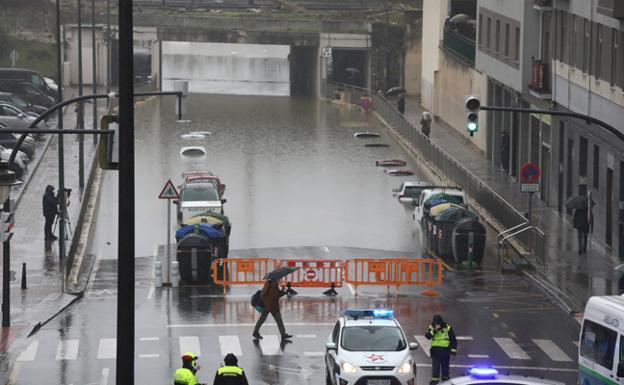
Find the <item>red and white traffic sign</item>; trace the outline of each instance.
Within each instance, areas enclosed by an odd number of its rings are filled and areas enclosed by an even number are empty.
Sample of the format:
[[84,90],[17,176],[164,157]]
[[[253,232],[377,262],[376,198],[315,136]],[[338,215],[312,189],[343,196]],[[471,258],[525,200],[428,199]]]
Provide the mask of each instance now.
[[531,184],[538,183],[541,175],[541,171],[539,167],[535,164],[530,162],[523,165],[520,170],[520,178],[521,182],[527,184]]
[[307,280],[313,280],[315,279],[317,274],[315,270],[311,269],[310,269],[306,271],[305,275]]
[[159,195],[159,199],[179,199],[179,194],[175,187],[170,179],[169,179],[163,188],[160,194]]

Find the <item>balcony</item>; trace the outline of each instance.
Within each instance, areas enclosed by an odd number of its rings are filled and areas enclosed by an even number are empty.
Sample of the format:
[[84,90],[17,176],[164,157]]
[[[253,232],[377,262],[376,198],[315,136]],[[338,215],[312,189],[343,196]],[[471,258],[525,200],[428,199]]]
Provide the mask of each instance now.
[[535,97],[543,99],[550,100],[551,98],[551,81],[549,69],[549,63],[547,63],[537,59],[533,59],[532,72],[532,77],[531,82],[529,86],[529,93]]
[[533,0],[533,8],[541,11],[552,11],[552,0]]
[[475,42],[474,37],[471,39],[457,31],[445,26],[443,40],[443,48],[473,66],[475,62]]

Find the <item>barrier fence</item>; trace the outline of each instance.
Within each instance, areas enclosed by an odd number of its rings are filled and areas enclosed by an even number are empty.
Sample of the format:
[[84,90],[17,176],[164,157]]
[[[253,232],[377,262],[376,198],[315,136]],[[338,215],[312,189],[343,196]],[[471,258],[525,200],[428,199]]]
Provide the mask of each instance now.
[[358,286],[391,286],[395,286],[398,293],[401,286],[424,286],[428,288],[423,294],[437,295],[431,288],[442,284],[443,276],[443,267],[441,261],[436,259],[418,259],[398,258],[376,259],[323,260],[307,259],[284,259],[279,261],[272,258],[228,258],[213,261],[212,266],[213,280],[215,284],[224,285],[224,292],[228,286],[237,285],[261,285],[265,283],[264,276],[271,271],[279,267],[294,267],[298,269],[284,278],[282,282],[288,286],[289,294],[298,294],[291,287],[310,287],[330,288],[322,294],[329,295],[337,295],[335,288],[342,287],[344,282],[354,286],[356,296]]

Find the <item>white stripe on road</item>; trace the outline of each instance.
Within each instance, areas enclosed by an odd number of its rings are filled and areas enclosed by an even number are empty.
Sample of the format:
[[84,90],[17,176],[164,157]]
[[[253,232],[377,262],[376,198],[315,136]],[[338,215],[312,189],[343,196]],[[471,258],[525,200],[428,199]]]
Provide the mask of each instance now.
[[201,356],[200,344],[199,343],[199,338],[195,336],[181,336],[179,338],[180,356],[186,352],[191,352],[197,356]]
[[139,358],[158,358],[159,356],[159,354],[139,354]]
[[323,249],[328,253],[330,253],[330,249],[326,246],[324,246]]
[[239,338],[237,335],[224,335],[219,337],[219,341],[221,353],[221,356],[225,356],[229,353],[232,353],[237,356],[241,356],[243,354],[242,351]]
[[265,335],[259,342],[263,355],[281,355],[282,353],[280,346],[280,338],[276,335]]
[[79,345],[79,340],[75,339],[71,339],[67,340],[60,340],[58,344],[57,349],[56,360],[74,360],[77,358]]
[[116,338],[102,338],[99,342],[98,350],[97,355],[97,359],[116,359]]
[[149,291],[147,297],[148,300],[151,300],[153,296],[155,291],[155,287],[152,286]]
[[34,340],[36,341],[31,342],[25,350],[17,357],[16,361],[21,362],[29,361],[33,361],[35,358],[38,350],[39,344],[39,340]]
[[473,337],[471,336],[456,336],[456,339],[459,340],[467,340],[472,341],[473,339]]
[[548,339],[533,339],[533,342],[541,348],[551,359],[555,361],[566,362],[572,362],[572,359],[561,349],[552,341]]
[[466,355],[470,358],[489,358],[489,355],[485,354],[468,354]]
[[158,341],[159,339],[159,337],[142,337],[138,340],[143,341]]
[[305,357],[323,357],[325,356],[325,352],[319,351],[317,352],[304,352],[303,355]]
[[100,379],[99,385],[107,385],[108,383],[109,374],[110,370],[109,368],[103,368],[102,371]]
[[315,338],[318,336],[314,334],[297,334],[296,333],[295,338]]
[[[248,323],[228,324],[222,323],[224,324],[171,324],[165,325],[169,328],[191,328],[195,327],[199,328],[208,327],[254,327],[256,323]],[[336,323],[284,323],[285,326],[334,326]],[[265,323],[262,325],[276,326],[276,323]],[[246,298],[250,297],[247,294]]]
[[495,341],[507,355],[510,359],[530,360],[530,358],[523,349],[510,338],[493,337]]
[[355,295],[355,291],[354,287],[351,283],[347,283],[347,286],[348,288],[351,293],[351,295]]
[[431,344],[429,340],[423,336],[415,335],[414,336],[414,337],[420,346],[422,350],[427,356],[428,357],[430,357],[430,352]]

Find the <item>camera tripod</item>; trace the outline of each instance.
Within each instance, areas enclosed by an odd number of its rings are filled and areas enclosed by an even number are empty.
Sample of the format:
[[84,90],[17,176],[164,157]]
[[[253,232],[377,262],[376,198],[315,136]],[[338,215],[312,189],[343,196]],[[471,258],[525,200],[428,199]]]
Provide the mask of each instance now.
[[[71,228],[71,222],[66,212],[65,219],[65,227],[66,225],[65,240],[68,241],[70,236],[74,237],[73,236]],[[53,226],[52,233],[55,234],[56,232],[57,225],[59,221],[60,216],[58,214],[55,218],[54,224]]]

